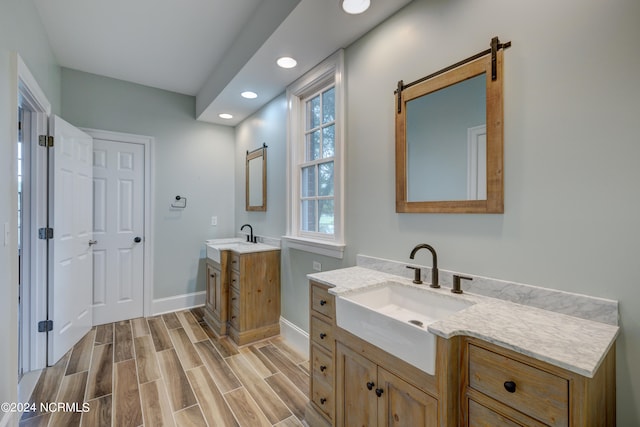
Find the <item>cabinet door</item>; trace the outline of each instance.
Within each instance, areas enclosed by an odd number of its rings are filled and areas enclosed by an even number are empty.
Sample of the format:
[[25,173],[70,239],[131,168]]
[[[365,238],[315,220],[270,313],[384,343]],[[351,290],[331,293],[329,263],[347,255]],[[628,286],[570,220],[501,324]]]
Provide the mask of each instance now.
[[376,393],[379,397],[378,402],[378,426],[409,427],[436,427],[438,423],[438,409],[437,400],[379,366],[378,371],[378,383],[376,387]]
[[338,343],[337,352],[337,393],[336,400],[337,404],[336,419],[337,427],[367,426],[372,427],[377,426],[377,399],[375,392],[377,385],[377,367],[374,363],[354,352],[348,348]]
[[206,300],[205,305],[207,309],[213,313],[216,299],[215,297],[216,287],[216,278],[218,274],[216,270],[211,263],[207,262],[206,265],[207,270],[206,289]]
[[226,299],[227,301],[226,293],[223,287],[221,270],[215,267],[211,270],[213,270],[213,275],[214,285],[212,295],[212,310],[215,317],[217,319],[221,322],[226,322]]

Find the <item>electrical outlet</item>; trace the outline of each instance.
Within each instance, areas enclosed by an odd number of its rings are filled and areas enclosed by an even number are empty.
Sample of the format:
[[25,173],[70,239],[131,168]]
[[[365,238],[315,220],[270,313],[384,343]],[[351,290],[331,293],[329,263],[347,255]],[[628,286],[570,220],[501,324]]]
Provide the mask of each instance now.
[[320,262],[314,261],[313,262],[313,270],[316,271],[322,271],[322,266]]
[[217,226],[217,216],[212,216],[211,219],[211,226]]

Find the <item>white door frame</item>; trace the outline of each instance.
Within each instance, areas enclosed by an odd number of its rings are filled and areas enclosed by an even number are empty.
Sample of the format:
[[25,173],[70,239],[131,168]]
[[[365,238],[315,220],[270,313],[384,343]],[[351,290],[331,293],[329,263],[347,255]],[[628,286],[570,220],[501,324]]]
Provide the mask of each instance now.
[[141,144],[145,147],[144,166],[144,243],[144,269],[143,282],[143,315],[146,317],[152,315],[153,290],[153,222],[154,218],[153,211],[153,203],[154,199],[153,195],[154,161],[154,149],[155,141],[154,137],[86,128],[79,128],[95,139],[99,139],[127,143]]
[[38,228],[47,226],[47,156],[46,149],[37,149],[38,135],[46,135],[48,128],[48,118],[51,113],[51,105],[34,77],[20,56],[16,52],[17,76],[17,90],[18,96],[14,108],[17,114],[18,105],[25,107],[31,111],[30,130],[28,137],[31,148],[30,168],[30,208],[28,213],[30,217],[30,248],[29,255],[31,260],[29,271],[24,273],[29,274],[27,286],[23,287],[23,297],[22,301],[23,317],[18,320],[22,323],[23,333],[23,366],[24,372],[32,371],[46,367],[47,358],[47,333],[38,333],[38,322],[47,319],[47,252],[46,241],[37,239]]

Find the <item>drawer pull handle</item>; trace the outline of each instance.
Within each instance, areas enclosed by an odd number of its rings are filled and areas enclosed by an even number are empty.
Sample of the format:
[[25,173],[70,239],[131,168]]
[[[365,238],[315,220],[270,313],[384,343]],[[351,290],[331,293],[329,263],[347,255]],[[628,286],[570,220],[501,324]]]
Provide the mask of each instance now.
[[324,405],[326,403],[327,399],[325,398],[321,398],[320,401],[321,405]]
[[320,305],[322,306],[326,305],[327,301],[325,300],[320,300]]
[[504,387],[507,392],[511,393],[515,393],[516,389],[516,383],[512,381],[507,381],[505,382],[504,383]]
[[373,382],[367,382],[367,384],[366,385],[368,390],[372,390],[375,385],[375,383]]
[[381,397],[384,391],[383,389],[379,388],[378,387],[375,391],[376,395],[379,397]]
[[323,365],[320,366],[320,371],[323,372],[327,369],[327,366]]
[[321,338],[319,339],[324,339],[327,335],[326,333],[320,333],[319,337]]

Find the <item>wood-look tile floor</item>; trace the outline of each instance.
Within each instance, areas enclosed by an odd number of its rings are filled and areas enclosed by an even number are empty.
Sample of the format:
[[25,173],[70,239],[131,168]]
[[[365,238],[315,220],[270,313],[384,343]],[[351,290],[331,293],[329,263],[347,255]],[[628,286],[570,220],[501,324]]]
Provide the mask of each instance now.
[[264,426],[301,426],[309,388],[309,362],[290,348],[278,337],[239,349],[226,338],[217,339],[202,320],[202,308],[96,326],[58,362],[42,372],[30,400],[39,407],[41,402],[77,403],[78,412],[24,412],[19,426],[111,426],[118,427],[197,426],[212,427],[241,426],[257,427]]

